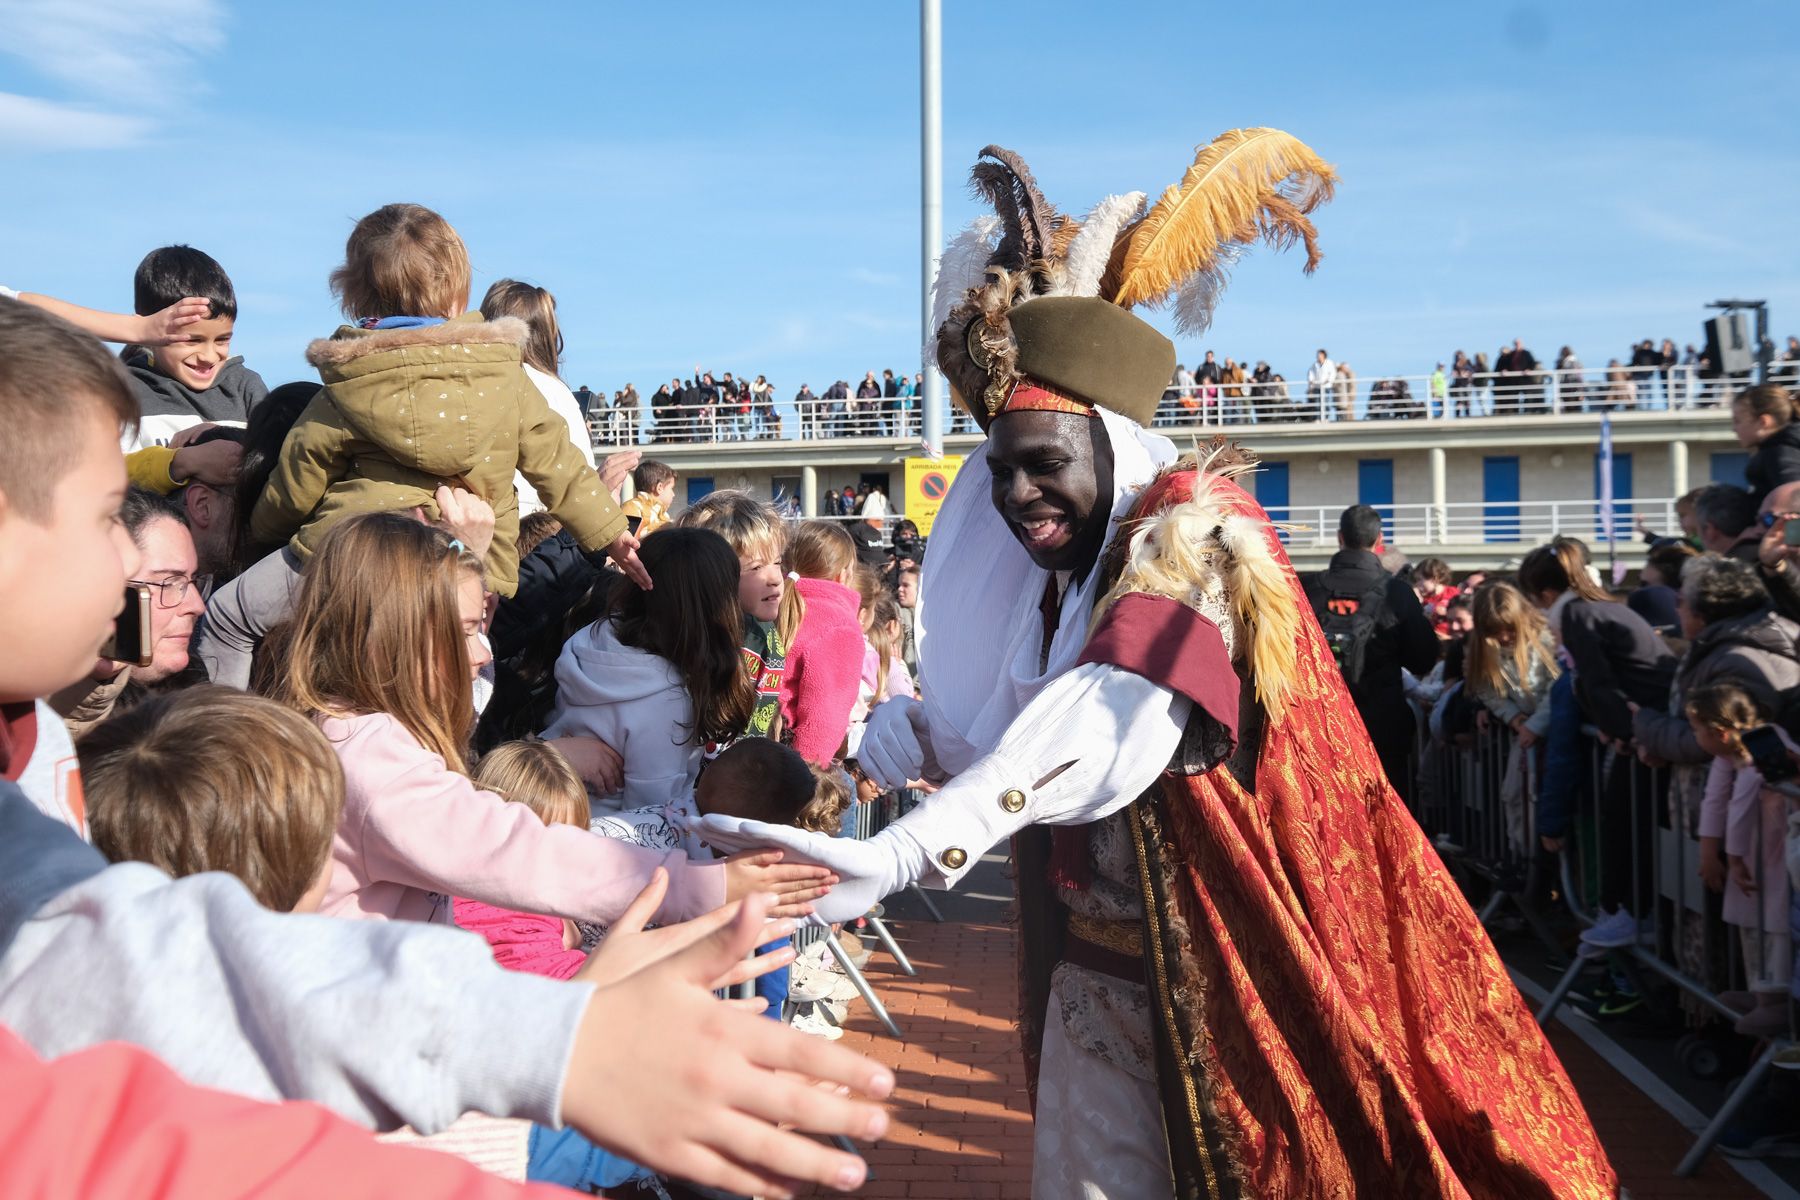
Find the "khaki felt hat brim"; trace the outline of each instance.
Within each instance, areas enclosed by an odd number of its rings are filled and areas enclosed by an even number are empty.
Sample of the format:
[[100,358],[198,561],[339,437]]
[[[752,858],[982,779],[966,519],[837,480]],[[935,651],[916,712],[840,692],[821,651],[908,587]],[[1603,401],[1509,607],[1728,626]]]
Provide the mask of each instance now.
[[1176,354],[1173,342],[1138,317],[1110,302],[1091,297],[1040,297],[1011,308],[1006,317],[1018,349],[1017,368],[1020,374],[1108,409],[1146,426],[1150,423],[1175,370]]

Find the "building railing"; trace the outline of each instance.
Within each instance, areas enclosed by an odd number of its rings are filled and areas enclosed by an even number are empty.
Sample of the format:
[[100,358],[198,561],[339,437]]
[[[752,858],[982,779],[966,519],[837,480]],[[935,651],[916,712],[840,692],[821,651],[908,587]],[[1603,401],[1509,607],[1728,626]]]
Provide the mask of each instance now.
[[[1609,528],[1597,499],[1544,501],[1489,501],[1377,505],[1388,541],[1406,547],[1452,543],[1518,543],[1523,547],[1539,545],[1557,536],[1573,536],[1590,542],[1607,540]],[[1294,547],[1333,547],[1344,503],[1318,506],[1269,506],[1269,517],[1282,527],[1283,541]],[[1610,523],[1610,535],[1619,542],[1634,542],[1641,527],[1676,536],[1680,532],[1674,498],[1616,499]]]
[[[1438,420],[1652,411],[1684,411],[1721,406],[1745,380],[1702,376],[1695,365],[1539,371],[1524,375],[1487,372],[1465,380],[1427,375],[1364,377],[1313,385],[1301,379],[1170,388],[1165,392],[1152,423],[1158,428],[1185,429],[1396,420]],[[918,397],[837,400],[817,399],[741,403],[736,400],[695,406],[669,405],[632,410],[595,407],[589,414],[590,430],[599,446],[662,443],[714,444],[747,441],[917,441],[923,433]],[[974,420],[952,402],[945,422],[948,434],[977,433]]]

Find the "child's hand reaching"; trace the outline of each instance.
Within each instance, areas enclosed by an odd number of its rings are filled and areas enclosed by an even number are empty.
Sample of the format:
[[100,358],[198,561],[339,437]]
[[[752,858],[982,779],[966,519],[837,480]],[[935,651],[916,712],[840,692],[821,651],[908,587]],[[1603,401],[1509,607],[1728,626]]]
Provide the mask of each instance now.
[[[807,1133],[879,1139],[887,1129],[887,1115],[868,1099],[884,1099],[895,1086],[892,1072],[845,1049],[715,1000],[709,989],[767,937],[767,896],[755,896],[719,925],[594,992],[576,1038],[564,1091],[563,1118],[601,1146],[661,1172],[740,1194],[789,1197],[797,1180],[851,1191],[867,1178],[863,1160],[812,1140]],[[837,1095],[806,1083],[807,1079],[850,1088],[854,1095]]]
[[735,855],[725,860],[727,903],[758,893],[767,893],[774,899],[768,914],[772,917],[799,917],[813,912],[811,901],[826,895],[838,880],[837,876],[824,867],[798,863],[781,863],[783,856],[779,850],[754,850]]
[[[644,927],[653,918],[666,896],[669,874],[659,867],[648,883],[609,930],[574,978],[604,987],[617,984],[645,968],[682,951],[734,921],[744,902],[730,903],[698,918],[648,931]],[[791,945],[751,958],[739,958],[705,985],[712,990],[728,988],[777,970],[793,961],[795,953]],[[770,920],[760,935],[759,945],[789,936],[798,926],[797,920]]]

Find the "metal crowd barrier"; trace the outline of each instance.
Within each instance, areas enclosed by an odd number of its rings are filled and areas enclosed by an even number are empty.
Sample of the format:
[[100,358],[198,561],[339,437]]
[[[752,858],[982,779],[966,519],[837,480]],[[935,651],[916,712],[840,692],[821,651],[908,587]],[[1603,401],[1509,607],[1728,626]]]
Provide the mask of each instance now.
[[[1602,887],[1624,901],[1641,923],[1634,945],[1576,954],[1535,1016],[1541,1026],[1555,1016],[1586,971],[1610,966],[1634,986],[1652,1013],[1669,1011],[1669,987],[1682,1002],[1690,1026],[1724,1022],[1725,1034],[1743,1013],[1721,1000],[1724,991],[1752,989],[1738,927],[1723,922],[1718,899],[1699,878],[1698,820],[1706,765],[1655,769],[1603,744],[1585,728],[1576,800],[1553,872],[1561,903],[1583,930],[1597,924]],[[1487,887],[1479,918],[1487,926],[1506,905],[1515,908],[1539,940],[1555,955],[1564,954],[1563,943],[1549,925],[1542,899],[1549,894],[1534,816],[1540,784],[1532,752],[1522,756],[1522,788],[1503,787],[1514,746],[1513,733],[1493,722],[1466,747],[1422,739],[1413,779],[1413,812],[1452,870],[1477,899]],[[1780,1052],[1795,1044],[1791,1032],[1770,1039],[1676,1168],[1677,1176],[1691,1176],[1745,1103],[1757,1094]],[[1677,1045],[1677,1059],[1697,1075],[1717,1072],[1721,1053],[1705,1032],[1691,1030]],[[1756,858],[1756,943],[1759,961],[1769,952],[1760,855]],[[1624,879],[1601,878],[1610,861],[1614,875],[1627,866]]]

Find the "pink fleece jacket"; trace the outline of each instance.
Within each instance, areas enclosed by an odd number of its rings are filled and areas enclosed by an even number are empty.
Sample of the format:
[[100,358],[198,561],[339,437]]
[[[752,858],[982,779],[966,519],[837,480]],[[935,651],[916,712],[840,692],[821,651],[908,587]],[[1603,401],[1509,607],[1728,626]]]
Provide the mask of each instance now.
[[566,949],[563,944],[564,924],[561,918],[511,910],[460,897],[453,904],[455,925],[481,935],[490,945],[497,963],[503,968],[563,980],[571,978],[583,965],[586,955],[579,949]]
[[398,721],[385,713],[323,718],[318,722],[339,756],[346,778],[346,806],[334,841],[332,874],[320,912],[339,917],[451,921],[449,897],[465,897],[504,908],[609,924],[616,921],[659,864],[670,872],[669,892],[655,919],[666,924],[694,918],[725,903],[723,864],[690,862],[683,851],[657,852],[595,836],[569,825],[546,826],[527,806],[505,802],[446,767],[441,757],[422,746]]
[[866,643],[858,618],[859,594],[836,582],[802,577],[794,583],[805,603],[805,613],[788,651],[781,689],[781,712],[796,751],[811,764],[826,765],[832,761],[845,738],[858,696]]

